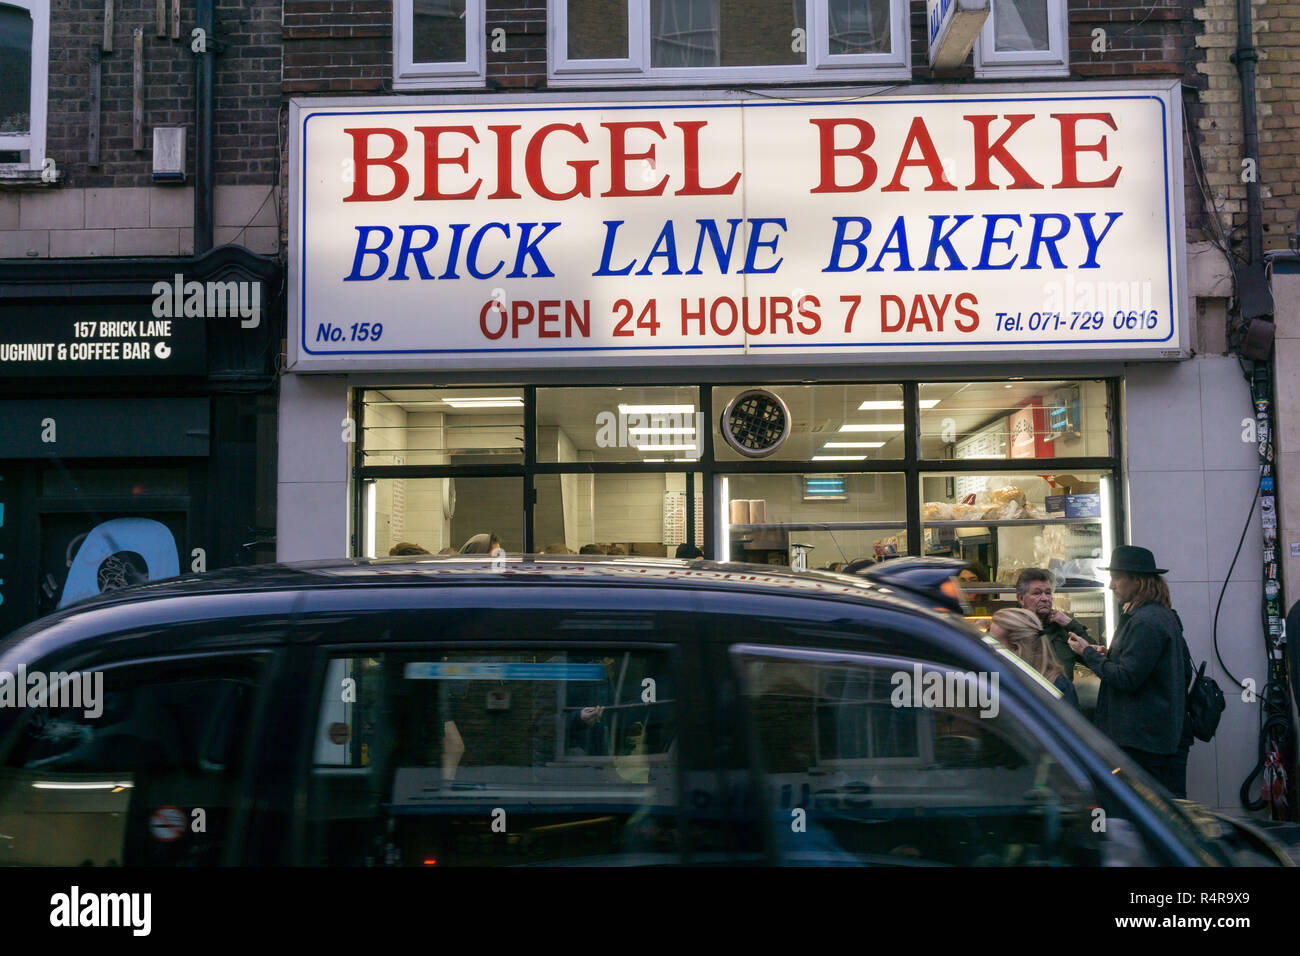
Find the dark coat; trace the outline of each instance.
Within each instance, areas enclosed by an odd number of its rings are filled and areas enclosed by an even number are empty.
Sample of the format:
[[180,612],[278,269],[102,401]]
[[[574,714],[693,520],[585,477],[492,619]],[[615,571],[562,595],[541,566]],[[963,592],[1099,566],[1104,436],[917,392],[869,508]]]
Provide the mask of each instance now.
[[1090,648],[1082,655],[1084,663],[1099,676],[1101,681],[1095,718],[1096,726],[1118,745],[1159,754],[1173,754],[1178,748],[1182,737],[1188,679],[1182,630],[1175,612],[1158,605],[1146,604],[1122,616],[1106,656]]
[[1075,654],[1068,645],[1068,635],[1074,633],[1089,643],[1095,643],[1084,625],[1076,619],[1071,619],[1069,626],[1063,626],[1055,622],[1048,622],[1043,628],[1043,632],[1049,639],[1050,645],[1057,659],[1068,677],[1072,679],[1075,665],[1084,663],[1082,656]]

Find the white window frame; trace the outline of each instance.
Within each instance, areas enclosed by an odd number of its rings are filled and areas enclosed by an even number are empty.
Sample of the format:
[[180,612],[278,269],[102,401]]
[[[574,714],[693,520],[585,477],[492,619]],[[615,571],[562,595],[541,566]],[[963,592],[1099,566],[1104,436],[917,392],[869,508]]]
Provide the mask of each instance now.
[[779,83],[858,80],[877,81],[911,81],[912,75],[910,17],[908,0],[890,0],[890,27],[893,51],[883,54],[830,55],[828,0],[806,0],[806,13],[808,64],[744,67],[660,68],[651,67],[651,0],[627,0],[628,20],[628,57],[623,59],[577,60],[568,58],[568,0],[548,0],[548,80],[551,87],[664,85],[670,83],[689,85],[724,82]]
[[467,0],[465,16],[466,38],[466,55],[464,61],[435,62],[415,62],[414,57],[414,0],[393,0],[393,54],[394,58],[393,89],[398,90],[418,90],[452,88],[481,88],[485,86],[485,0]]
[[989,15],[974,47],[974,74],[977,79],[1022,78],[1060,78],[1069,76],[1068,39],[1068,17],[1066,0],[1048,0],[1048,31],[1049,49],[1041,51],[996,51],[994,25],[998,0],[991,0]]
[[30,16],[33,24],[31,57],[31,94],[29,131],[25,134],[0,134],[0,151],[20,150],[29,152],[29,161],[17,163],[0,163],[0,176],[43,169],[45,156],[48,98],[48,47],[50,4],[48,0],[0,0],[0,6],[8,6],[26,10]]

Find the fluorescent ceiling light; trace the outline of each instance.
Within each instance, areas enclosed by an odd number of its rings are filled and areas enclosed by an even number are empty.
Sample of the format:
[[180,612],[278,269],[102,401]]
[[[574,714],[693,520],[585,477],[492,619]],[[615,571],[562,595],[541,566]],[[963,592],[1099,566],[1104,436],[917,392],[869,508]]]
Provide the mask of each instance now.
[[523,399],[519,397],[503,396],[495,396],[493,397],[468,397],[448,398],[443,400],[446,405],[456,408],[488,408],[523,407]]
[[694,426],[677,428],[673,427],[638,427],[628,429],[628,435],[668,435],[673,434],[692,435],[696,432]]
[[841,426],[839,432],[901,432],[905,426],[901,423],[884,423],[880,424],[846,424]]
[[812,456],[811,461],[862,461],[866,459],[866,456],[831,455],[832,456]]
[[635,445],[634,447],[640,451],[660,452],[677,451],[697,451],[697,447],[693,444],[681,444],[679,445]]
[[33,789],[58,790],[109,790],[114,791],[133,787],[133,783],[127,781],[113,782],[73,782],[37,781],[32,783]]
[[[858,410],[903,410],[903,400],[868,400],[859,405]],[[923,399],[918,402],[921,409],[931,409],[939,404],[940,399]]]
[[885,446],[885,442],[826,442],[822,448],[880,448]]
[[620,404],[617,408],[622,415],[638,414],[695,414],[695,409],[694,405],[632,405]]

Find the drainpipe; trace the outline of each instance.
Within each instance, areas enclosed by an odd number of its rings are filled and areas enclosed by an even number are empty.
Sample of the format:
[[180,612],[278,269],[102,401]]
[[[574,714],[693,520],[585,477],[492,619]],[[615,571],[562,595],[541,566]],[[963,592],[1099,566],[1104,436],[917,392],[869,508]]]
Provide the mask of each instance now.
[[196,27],[204,32],[205,50],[196,53],[196,135],[195,139],[196,165],[194,196],[194,254],[199,255],[213,249],[213,83],[216,48],[214,33],[214,12],[215,0],[197,0]]
[[1248,265],[1237,274],[1237,292],[1242,328],[1246,340],[1242,346],[1243,355],[1253,359],[1267,359],[1272,346],[1272,322],[1273,304],[1268,284],[1263,253],[1262,203],[1260,188],[1259,141],[1256,101],[1256,65],[1258,54],[1253,41],[1252,13],[1250,0],[1237,0],[1238,40],[1232,59],[1240,73],[1245,157],[1254,161],[1254,175],[1247,182]]

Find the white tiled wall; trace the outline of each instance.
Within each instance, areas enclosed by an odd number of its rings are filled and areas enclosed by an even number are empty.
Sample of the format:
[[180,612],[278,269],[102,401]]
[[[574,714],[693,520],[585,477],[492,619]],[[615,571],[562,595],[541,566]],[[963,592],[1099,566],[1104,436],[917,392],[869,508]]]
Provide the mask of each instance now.
[[[1255,763],[1259,703],[1245,703],[1217,660],[1211,641],[1214,611],[1258,481],[1257,445],[1242,441],[1242,419],[1253,417],[1248,386],[1234,357],[1205,355],[1182,363],[1129,365],[1125,382],[1125,435],[1129,542],[1152,549],[1161,565],[1171,569],[1167,577],[1194,662],[1210,661],[1207,671],[1224,689],[1228,707],[1214,741],[1194,743],[1189,760],[1188,797],[1206,805],[1241,811],[1237,790]],[[1262,540],[1257,513],[1252,521],[1223,600],[1218,627],[1219,653],[1238,678],[1252,677],[1261,688],[1267,676],[1261,619]]]

